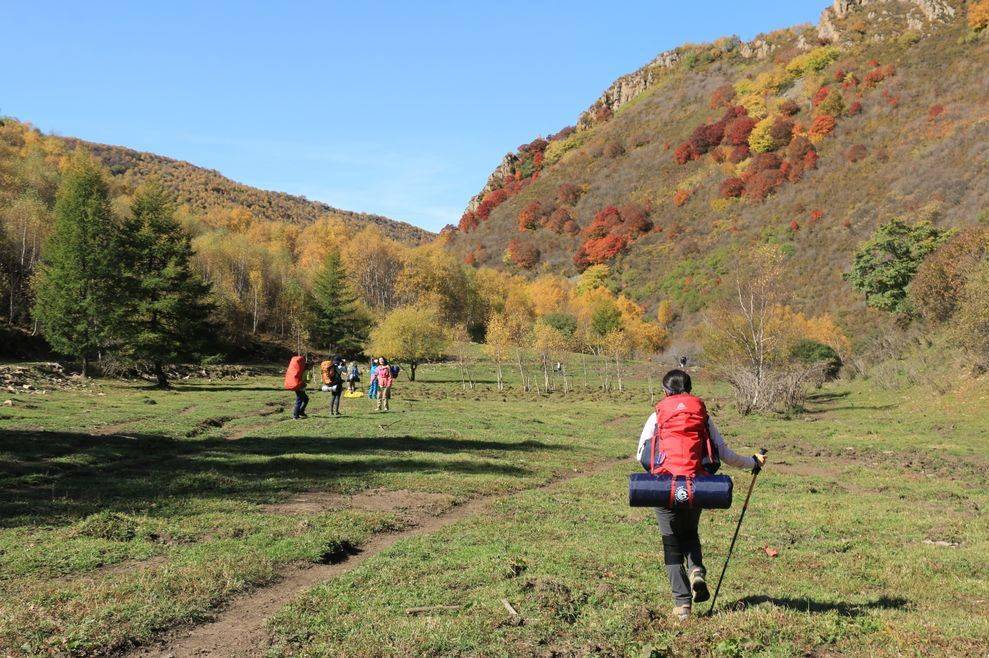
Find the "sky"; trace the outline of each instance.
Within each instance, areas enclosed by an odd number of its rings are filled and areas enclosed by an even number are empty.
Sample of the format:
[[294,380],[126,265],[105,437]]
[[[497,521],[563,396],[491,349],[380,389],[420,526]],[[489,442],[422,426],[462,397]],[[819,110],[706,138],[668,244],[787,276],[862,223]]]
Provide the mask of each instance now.
[[248,185],[302,195],[343,209],[381,214],[435,231],[456,220],[506,151],[571,124],[618,76],[635,70],[663,51],[687,42],[703,42],[734,33],[746,40],[761,32],[817,20],[826,0],[751,1],[737,0],[574,2],[504,0],[497,2],[196,2],[177,0],[170,2],[11,2],[4,8],[0,34],[0,56],[6,64],[0,91],[0,113],[27,121],[46,132],[149,151],[212,169]]

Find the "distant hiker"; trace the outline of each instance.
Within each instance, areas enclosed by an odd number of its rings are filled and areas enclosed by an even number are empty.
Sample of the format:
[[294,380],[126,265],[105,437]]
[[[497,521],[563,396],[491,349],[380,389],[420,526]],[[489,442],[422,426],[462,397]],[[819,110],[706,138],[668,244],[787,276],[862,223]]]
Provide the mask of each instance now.
[[[657,472],[681,476],[692,476],[715,473],[722,459],[734,467],[752,469],[765,463],[765,456],[743,457],[732,451],[708,415],[703,400],[691,394],[691,378],[684,370],[674,369],[665,374],[662,384],[665,395],[647,421],[640,436],[637,453],[640,462],[655,458]],[[676,606],[674,610],[680,620],[686,620],[690,615],[692,602],[702,602],[710,599],[698,530],[701,509],[679,508],[675,510],[656,508],[656,514],[663,541],[664,561]]]
[[307,418],[306,410],[309,400],[305,390],[307,384],[311,379],[312,374],[309,368],[309,360],[306,356],[296,355],[291,359],[284,378],[284,389],[295,391],[296,401],[293,410],[293,419]]
[[372,360],[370,364],[369,375],[370,379],[370,383],[368,391],[368,396],[371,400],[377,398],[378,392],[378,381],[376,376],[378,367],[376,360]]
[[688,360],[687,356],[685,355],[680,357],[678,362],[681,369],[682,369],[686,368]]
[[347,378],[349,393],[355,393],[357,385],[360,381],[359,367],[356,361],[352,361],[350,366],[350,370]]
[[343,391],[343,382],[339,367],[334,362],[327,360],[321,364],[323,388],[331,394],[330,413],[331,416],[337,416],[341,415],[339,411],[340,401]]
[[376,378],[378,386],[378,398],[377,411],[389,411],[389,402],[391,394],[391,389],[394,379],[393,371],[384,358],[380,358],[376,374]]

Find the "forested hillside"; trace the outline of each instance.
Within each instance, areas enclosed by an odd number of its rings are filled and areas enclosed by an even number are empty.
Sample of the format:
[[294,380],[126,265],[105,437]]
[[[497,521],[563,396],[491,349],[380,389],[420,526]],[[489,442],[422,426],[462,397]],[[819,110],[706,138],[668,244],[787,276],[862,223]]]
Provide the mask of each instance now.
[[231,180],[214,171],[151,153],[141,152],[123,147],[99,144],[68,138],[66,141],[71,149],[82,145],[106,165],[114,176],[120,178],[126,187],[135,187],[152,178],[173,190],[179,202],[186,205],[191,213],[204,216],[231,208],[245,208],[256,220],[285,222],[304,225],[326,216],[333,216],[356,228],[374,224],[388,237],[410,244],[418,244],[433,238],[432,234],[416,226],[377,215],[337,209],[324,203],[277,191],[261,190]]
[[[4,324],[38,333],[31,311],[34,301],[32,282],[53,229],[57,193],[65,171],[76,150],[86,151],[103,166],[113,213],[118,224],[131,218],[136,189],[153,182],[165,189],[175,216],[192,242],[195,271],[210,287],[216,324],[228,346],[244,347],[261,341],[298,342],[304,321],[307,291],[314,274],[331,250],[338,250],[354,272],[364,269],[367,254],[376,248],[409,247],[429,241],[434,236],[425,230],[378,216],[338,210],[324,204],[285,194],[260,190],[231,181],[216,172],[151,154],[43,134],[27,123],[0,116],[0,291]],[[19,334],[8,332],[8,350]],[[14,345],[13,353],[25,352]]]
[[819,26],[802,26],[763,35],[746,44],[729,37],[710,44],[681,46],[618,81],[571,127],[525,145],[505,159],[467,209],[456,230],[445,232],[448,245],[468,264],[500,267],[525,274],[550,270],[572,276],[595,264],[609,267],[608,283],[651,309],[665,300],[677,314],[690,315],[724,294],[727,276],[737,255],[765,243],[778,245],[787,256],[786,280],[798,309],[835,312],[846,327],[867,321],[862,298],[843,278],[856,248],[882,223],[898,217],[908,222],[927,220],[942,228],[986,223],[989,209],[989,44],[985,28],[989,7],[986,2],[839,0],[824,12]]

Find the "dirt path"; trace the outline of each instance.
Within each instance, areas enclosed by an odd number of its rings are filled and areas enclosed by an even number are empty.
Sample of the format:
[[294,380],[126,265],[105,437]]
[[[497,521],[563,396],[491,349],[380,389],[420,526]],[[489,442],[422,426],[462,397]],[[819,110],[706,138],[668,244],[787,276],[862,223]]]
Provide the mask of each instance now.
[[333,564],[305,565],[286,572],[281,580],[270,586],[257,589],[235,598],[209,622],[199,626],[171,631],[153,644],[135,649],[126,654],[127,658],[148,657],[170,658],[201,657],[232,657],[255,656],[264,653],[268,640],[265,624],[270,617],[304,591],[319,583],[357,568],[364,561],[404,539],[431,533],[481,512],[497,501],[531,489],[552,489],[571,479],[595,475],[613,467],[628,457],[587,464],[580,468],[562,473],[549,484],[505,494],[474,499],[438,515],[429,515],[427,511],[422,511],[410,520],[414,524],[404,530],[374,535],[365,543]]

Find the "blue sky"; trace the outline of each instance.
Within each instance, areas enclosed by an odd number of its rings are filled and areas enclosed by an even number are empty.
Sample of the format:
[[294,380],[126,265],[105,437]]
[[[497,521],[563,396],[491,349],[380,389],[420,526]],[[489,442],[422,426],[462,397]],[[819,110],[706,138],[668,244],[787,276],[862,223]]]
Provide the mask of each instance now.
[[520,2],[179,2],[14,2],[6,5],[0,33],[0,55],[6,63],[0,95],[0,113],[28,120],[44,131],[150,151],[218,170],[230,178],[258,187],[300,194],[346,209],[378,213],[435,230],[457,221],[463,208],[507,150],[569,124],[618,76],[636,69],[662,51],[685,42],[700,42],[735,33],[746,40],[763,31],[816,20],[826,0],[772,2],[704,0],[693,2]]

